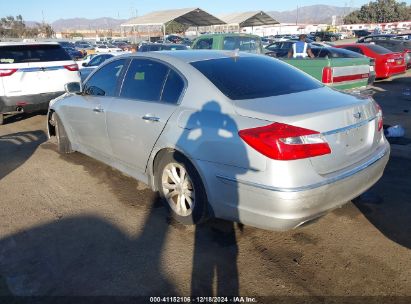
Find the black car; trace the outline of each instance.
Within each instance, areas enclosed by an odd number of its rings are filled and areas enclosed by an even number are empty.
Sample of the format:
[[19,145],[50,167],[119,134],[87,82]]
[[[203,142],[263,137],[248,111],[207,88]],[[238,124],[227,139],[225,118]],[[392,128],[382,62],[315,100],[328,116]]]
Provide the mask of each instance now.
[[[265,47],[265,53],[270,56],[275,57],[281,58],[282,57],[287,57],[289,51],[292,47],[292,45],[298,41],[300,40],[296,39],[289,39],[291,40],[284,41],[280,41],[272,43]],[[310,39],[306,39],[306,43],[311,43],[314,42]]]
[[371,31],[365,30],[355,30],[353,31],[355,36],[355,37],[359,38],[371,35],[372,33]]

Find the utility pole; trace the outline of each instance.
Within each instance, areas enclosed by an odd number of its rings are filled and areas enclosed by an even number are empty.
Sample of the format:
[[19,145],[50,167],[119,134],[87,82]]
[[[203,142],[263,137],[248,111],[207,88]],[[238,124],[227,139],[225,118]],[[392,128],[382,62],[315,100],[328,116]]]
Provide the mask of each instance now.
[[296,25],[298,25],[299,12],[299,8],[297,4],[297,8],[296,21]]

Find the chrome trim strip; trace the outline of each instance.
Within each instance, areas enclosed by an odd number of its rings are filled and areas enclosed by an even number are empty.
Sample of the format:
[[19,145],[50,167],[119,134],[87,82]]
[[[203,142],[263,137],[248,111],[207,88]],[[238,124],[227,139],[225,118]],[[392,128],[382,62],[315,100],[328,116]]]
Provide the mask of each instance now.
[[314,184],[309,185],[291,188],[280,187],[276,187],[245,181],[234,178],[221,175],[215,175],[219,179],[231,182],[244,184],[253,187],[271,191],[282,192],[298,192],[310,190],[333,183],[343,179],[345,179],[359,172],[364,170],[372,165],[384,157],[389,151],[389,147],[388,147],[382,151],[366,162],[357,167],[347,171],[339,175]]
[[368,119],[352,125],[345,127],[329,131],[325,132],[322,133],[322,135],[326,136],[344,132],[354,129],[359,128],[363,126],[376,119],[378,117],[376,116],[373,117]]

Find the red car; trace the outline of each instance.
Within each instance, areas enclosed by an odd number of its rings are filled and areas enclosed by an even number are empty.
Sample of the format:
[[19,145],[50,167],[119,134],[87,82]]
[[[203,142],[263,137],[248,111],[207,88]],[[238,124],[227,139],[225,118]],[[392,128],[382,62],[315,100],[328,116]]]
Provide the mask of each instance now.
[[381,46],[373,44],[363,43],[348,44],[336,45],[337,48],[342,48],[362,54],[375,60],[375,66],[376,78],[382,79],[383,78],[387,78],[393,75],[398,74],[405,73],[407,68],[405,60],[405,54],[398,52],[393,52]]

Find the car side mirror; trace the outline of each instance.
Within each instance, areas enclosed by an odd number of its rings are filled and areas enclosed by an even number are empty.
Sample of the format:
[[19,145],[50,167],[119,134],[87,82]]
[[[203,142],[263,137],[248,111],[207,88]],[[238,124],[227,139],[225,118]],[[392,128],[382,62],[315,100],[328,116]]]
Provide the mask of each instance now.
[[72,94],[76,94],[81,93],[81,84],[78,82],[72,82],[65,84],[65,86],[64,87],[66,92]]
[[89,64],[85,62],[83,63],[82,64],[83,67],[87,67],[88,65]]

